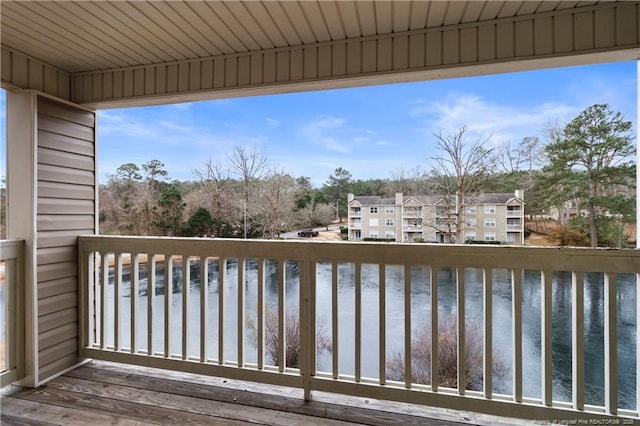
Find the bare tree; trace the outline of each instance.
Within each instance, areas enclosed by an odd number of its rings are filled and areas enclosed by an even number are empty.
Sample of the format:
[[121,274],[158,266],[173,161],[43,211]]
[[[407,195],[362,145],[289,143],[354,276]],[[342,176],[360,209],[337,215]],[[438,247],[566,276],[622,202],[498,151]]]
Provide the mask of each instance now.
[[535,169],[543,167],[546,158],[545,147],[538,137],[526,137],[520,142],[508,142],[499,147],[497,155],[498,165],[507,173],[524,171],[531,172]]
[[219,163],[214,163],[211,158],[203,164],[202,168],[193,170],[193,174],[201,183],[203,192],[207,196],[208,205],[214,216],[220,218],[226,218],[227,214],[224,210],[224,206],[225,190],[229,182],[229,170],[225,168]]
[[486,176],[489,169],[494,163],[492,158],[495,148],[486,147],[491,137],[480,138],[470,142],[467,127],[463,126],[449,134],[438,133],[434,135],[436,139],[436,148],[441,154],[431,158],[436,163],[432,168],[432,174],[436,179],[438,190],[443,197],[444,204],[443,209],[446,213],[446,221],[444,231],[448,238],[448,242],[452,242],[455,235],[455,242],[463,242],[465,222],[465,210],[468,205],[473,204],[470,199],[479,189],[479,185]]
[[239,146],[234,147],[228,158],[232,165],[235,172],[241,179],[243,183],[244,197],[244,210],[243,214],[244,230],[244,238],[247,239],[247,210],[249,203],[250,186],[253,181],[261,178],[268,164],[266,155],[255,145],[253,147]]
[[266,175],[264,179],[260,182],[259,205],[257,209],[260,213],[262,219],[263,231],[263,236],[274,237],[279,237],[281,231],[290,227],[293,221],[295,205],[295,194],[296,186],[295,179],[282,171],[271,169]]
[[391,177],[393,182],[394,192],[400,192],[409,195],[421,195],[421,188],[424,182],[424,173],[419,166],[409,169],[402,167],[397,168],[391,171]]

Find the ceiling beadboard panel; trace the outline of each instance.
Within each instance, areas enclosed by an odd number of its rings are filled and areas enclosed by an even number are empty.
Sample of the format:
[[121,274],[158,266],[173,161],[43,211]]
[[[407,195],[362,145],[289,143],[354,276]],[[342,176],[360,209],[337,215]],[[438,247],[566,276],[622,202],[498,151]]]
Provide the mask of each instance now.
[[67,72],[73,73],[197,59],[342,40],[469,23],[596,5],[598,1],[327,1],[258,2],[254,1],[99,1],[70,2],[2,0],[1,5],[1,42],[7,48],[21,52]]

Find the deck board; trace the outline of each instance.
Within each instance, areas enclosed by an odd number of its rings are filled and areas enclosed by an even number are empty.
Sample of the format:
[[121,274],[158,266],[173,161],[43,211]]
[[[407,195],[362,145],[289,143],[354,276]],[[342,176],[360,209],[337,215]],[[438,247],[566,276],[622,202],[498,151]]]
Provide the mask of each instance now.
[[9,390],[3,389],[1,403],[1,425],[48,425],[52,424],[85,425],[210,424],[220,425],[259,424],[280,426],[303,425],[325,426],[359,424],[372,425],[415,425],[510,424],[510,419],[493,417],[480,417],[468,413],[422,409],[412,406],[386,410],[383,403],[367,400],[356,403],[345,396],[337,396],[335,403],[328,397],[304,401],[300,390],[262,385],[217,378],[102,362],[94,361],[73,370],[37,389],[13,388]]

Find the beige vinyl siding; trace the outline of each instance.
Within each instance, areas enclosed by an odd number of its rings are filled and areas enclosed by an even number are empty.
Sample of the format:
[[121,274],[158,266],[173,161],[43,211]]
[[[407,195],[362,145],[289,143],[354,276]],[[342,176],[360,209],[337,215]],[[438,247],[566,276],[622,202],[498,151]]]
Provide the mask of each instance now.
[[[235,90],[246,90],[249,94],[283,91],[274,87],[284,83],[298,85],[289,90],[300,90],[368,84],[367,78],[376,83],[419,80],[506,71],[531,68],[525,60],[546,60],[556,58],[568,65],[567,56],[637,48],[640,42],[640,36],[637,32],[639,11],[636,3],[603,3],[595,6],[522,16],[509,16],[492,21],[469,22],[440,27],[411,30],[404,26],[398,27],[393,33],[347,39],[331,37],[302,45],[260,46],[265,49],[224,54],[196,59],[74,73],[72,79],[74,102],[92,105],[111,104],[117,105],[120,100],[132,99],[151,103],[166,102],[173,99],[190,100],[229,96]],[[351,83],[346,81],[353,77],[357,78]]]
[[38,235],[37,246],[38,369],[40,382],[78,362],[79,321],[78,310],[77,235],[95,233],[95,117],[94,113],[40,97],[38,103],[37,128],[37,208],[36,223]]

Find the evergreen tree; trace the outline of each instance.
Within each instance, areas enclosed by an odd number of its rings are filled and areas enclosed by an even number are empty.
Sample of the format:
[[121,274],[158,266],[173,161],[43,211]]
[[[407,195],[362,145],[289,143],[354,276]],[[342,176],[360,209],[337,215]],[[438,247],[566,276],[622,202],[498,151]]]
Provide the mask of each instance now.
[[620,112],[614,112],[605,104],[596,104],[586,109],[565,126],[562,132],[556,135],[556,139],[547,145],[546,150],[550,162],[544,169],[544,174],[539,183],[550,201],[556,205],[568,200],[576,199],[580,201],[579,207],[586,210],[589,224],[589,238],[591,247],[598,247],[599,241],[598,218],[606,213],[615,215],[628,213],[631,209],[632,197],[626,190],[632,185],[635,177],[635,167],[633,163],[635,148],[632,142],[631,121],[626,121]]

